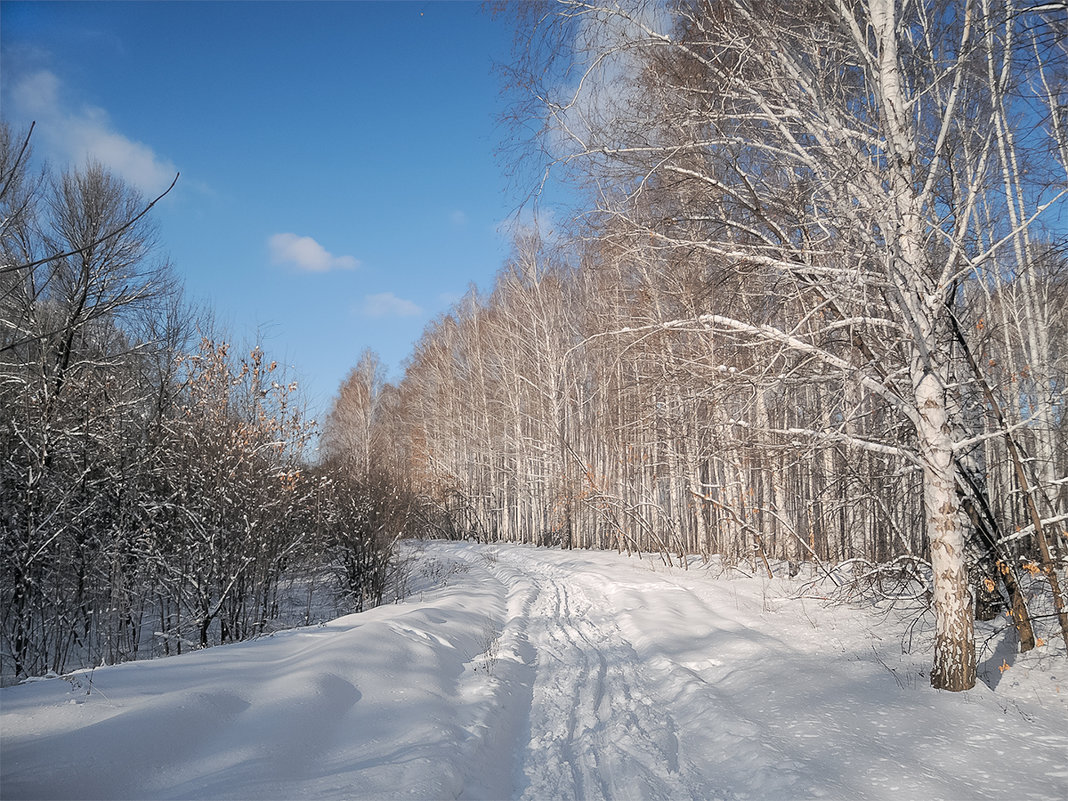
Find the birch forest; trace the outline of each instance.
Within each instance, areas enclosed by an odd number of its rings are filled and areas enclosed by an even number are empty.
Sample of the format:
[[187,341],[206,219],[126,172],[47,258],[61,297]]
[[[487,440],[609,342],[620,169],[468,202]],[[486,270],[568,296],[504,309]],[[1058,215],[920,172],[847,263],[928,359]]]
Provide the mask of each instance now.
[[[486,293],[475,289],[426,329],[398,386],[383,386],[366,358],[337,397],[333,416],[359,420],[356,451],[421,497],[421,520],[439,535],[561,546],[659,552],[666,561],[695,553],[771,571],[769,560],[851,565],[870,581],[920,581],[935,622],[934,687],[961,691],[975,684],[974,619],[1009,614],[1025,651],[1041,636],[1068,638],[1062,588],[1068,497],[1066,192],[1068,188],[1068,51],[1063,4],[1021,6],[995,0],[880,0],[617,2],[557,1],[503,10],[517,27],[517,59],[509,69],[519,165],[569,182],[585,200],[572,218],[519,230],[511,257]],[[1037,596],[1020,587],[1037,576],[1045,615],[1028,611]]]

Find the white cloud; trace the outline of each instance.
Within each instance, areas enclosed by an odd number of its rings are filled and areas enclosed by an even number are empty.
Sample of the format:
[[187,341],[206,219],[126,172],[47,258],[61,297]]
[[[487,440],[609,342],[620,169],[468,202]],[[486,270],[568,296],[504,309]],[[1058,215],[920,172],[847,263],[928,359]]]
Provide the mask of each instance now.
[[420,315],[423,311],[420,307],[411,301],[395,296],[391,291],[369,295],[365,297],[362,311],[365,316],[373,318],[394,317],[411,317]]
[[334,269],[354,269],[359,266],[359,261],[350,255],[335,256],[320,245],[315,239],[305,236],[298,236],[292,233],[279,233],[268,237],[268,246],[273,264],[291,264],[301,270],[312,272],[324,272]]
[[577,153],[595,154],[601,147],[616,147],[612,132],[618,132],[621,122],[628,131],[635,120],[647,123],[642,83],[633,80],[633,76],[642,72],[648,45],[659,45],[662,37],[671,35],[675,15],[666,8],[674,4],[643,3],[625,12],[618,7],[592,10],[577,16],[571,47],[573,66],[550,91],[551,104],[546,104],[546,146],[554,157],[565,162]]
[[466,224],[468,220],[468,218],[465,212],[457,209],[451,212],[450,217],[451,223],[456,226],[462,226]]
[[106,111],[99,107],[84,105],[77,108],[68,107],[63,98],[63,84],[55,74],[47,70],[40,70],[21,77],[11,86],[10,99],[16,116],[36,120],[35,139],[56,160],[80,166],[89,158],[99,161],[134,186],[147,194],[156,194],[168,186],[178,171],[173,163],[160,157],[147,145],[130,139],[115,130]]
[[454,292],[450,291],[446,291],[438,294],[436,301],[439,306],[446,307],[450,307],[459,302],[464,297],[463,293]]
[[555,210],[550,207],[533,208],[529,205],[525,205],[517,212],[499,223],[497,227],[497,233],[506,240],[514,241],[519,238],[536,234],[542,241],[547,243],[555,241],[558,233],[555,221]]

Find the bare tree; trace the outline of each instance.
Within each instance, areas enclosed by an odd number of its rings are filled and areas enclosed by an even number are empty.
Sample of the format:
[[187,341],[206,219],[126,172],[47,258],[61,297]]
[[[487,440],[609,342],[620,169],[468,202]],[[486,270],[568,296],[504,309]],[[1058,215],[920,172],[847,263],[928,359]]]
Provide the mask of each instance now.
[[385,385],[385,369],[378,355],[369,349],[364,349],[356,366],[351,370],[340,387],[324,424],[320,448],[327,459],[338,460],[352,466],[357,474],[366,476],[372,468],[372,455],[376,448],[374,438],[377,413]]
[[[316,427],[307,417],[296,386],[259,346],[237,352],[219,338],[202,336],[198,347],[193,333],[211,329],[206,315],[186,306],[168,264],[158,257],[150,204],[99,164],[34,177],[28,168],[29,136],[15,140],[7,126],[0,127],[0,675],[3,679],[133,658],[255,636],[282,613],[282,582],[332,570],[352,553],[346,537],[362,522],[359,500],[346,505],[347,487],[308,464],[306,449]],[[347,610],[376,602],[381,596],[397,520],[382,519],[349,571],[336,608]],[[372,365],[372,395],[383,391]]]

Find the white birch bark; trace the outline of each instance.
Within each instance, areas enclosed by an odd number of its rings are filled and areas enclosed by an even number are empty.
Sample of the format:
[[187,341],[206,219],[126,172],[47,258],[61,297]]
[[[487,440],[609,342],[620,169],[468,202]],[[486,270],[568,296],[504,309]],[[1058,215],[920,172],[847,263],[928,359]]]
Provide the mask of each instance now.
[[896,229],[891,247],[891,274],[896,281],[901,305],[912,333],[910,370],[915,402],[918,447],[924,473],[924,504],[934,578],[935,640],[931,684],[937,688],[957,691],[970,689],[975,683],[974,626],[964,550],[965,534],[956,483],[952,435],[947,406],[948,363],[951,338],[947,317],[948,288],[931,278],[925,250],[922,201],[913,190],[912,169],[915,157],[915,133],[909,124],[906,110],[909,104],[898,59],[897,40],[902,35],[896,15],[896,0],[871,0],[870,11],[878,42],[878,77],[891,173],[891,201],[896,207]]

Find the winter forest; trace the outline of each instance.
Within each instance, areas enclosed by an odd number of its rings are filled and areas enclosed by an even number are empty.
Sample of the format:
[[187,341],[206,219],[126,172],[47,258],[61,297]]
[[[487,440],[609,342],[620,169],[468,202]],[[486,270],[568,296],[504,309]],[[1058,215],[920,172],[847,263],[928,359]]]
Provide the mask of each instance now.
[[[527,48],[510,75],[527,103],[516,110],[519,139],[537,122],[535,167],[566,171],[590,200],[564,236],[521,235],[490,292],[473,292],[425,333],[399,386],[381,386],[368,360],[344,384],[325,432],[332,453],[370,452],[422,500],[428,523],[442,535],[575,547],[764,560],[852,564],[858,582],[911,588],[930,602],[936,620],[933,686],[962,691],[975,684],[973,621],[1009,612],[1023,650],[1068,631],[1060,580],[1068,504],[1068,431],[1064,413],[1067,274],[1064,245],[1068,138],[1065,98],[1068,47],[1063,10],[983,2],[886,2],[601,4],[566,1],[523,8],[520,25]],[[1043,620],[1030,611],[1022,580],[1043,577]]]
[[321,601],[311,590],[296,605],[307,623],[314,605],[357,611],[381,599],[389,549],[379,530],[403,531],[388,519],[392,496],[385,491],[371,503],[368,486],[342,465],[325,459],[311,464],[308,446],[316,431],[297,395],[298,387],[259,346],[240,352],[214,334],[210,315],[184,302],[170,265],[159,260],[150,204],[98,163],[64,172],[33,174],[27,169],[32,130],[16,138],[8,125],[0,129],[0,161],[3,229],[2,430],[0,512],[2,516],[3,676],[34,676],[89,664],[106,664],[258,636],[276,619],[294,575],[329,587]]
[[0,667],[4,682],[237,641],[387,601],[401,539],[432,538],[656,554],[668,566],[716,559],[762,573],[833,572],[841,598],[898,598],[932,621],[931,685],[965,691],[976,685],[976,621],[1006,620],[1021,651],[1068,646],[1065,574],[1068,522],[1068,37],[1064,3],[1015,4],[1012,0],[681,0],[669,2],[554,0],[492,9],[516,31],[515,57],[501,70],[510,107],[506,161],[536,211],[544,177],[566,181],[583,205],[516,229],[512,255],[489,288],[472,290],[426,329],[395,383],[374,352],[363,352],[320,425],[306,412],[297,384],[263,347],[234,344],[208,310],[186,301],[153,223],[154,204],[98,163],[36,170],[30,161],[37,131],[0,127]]

